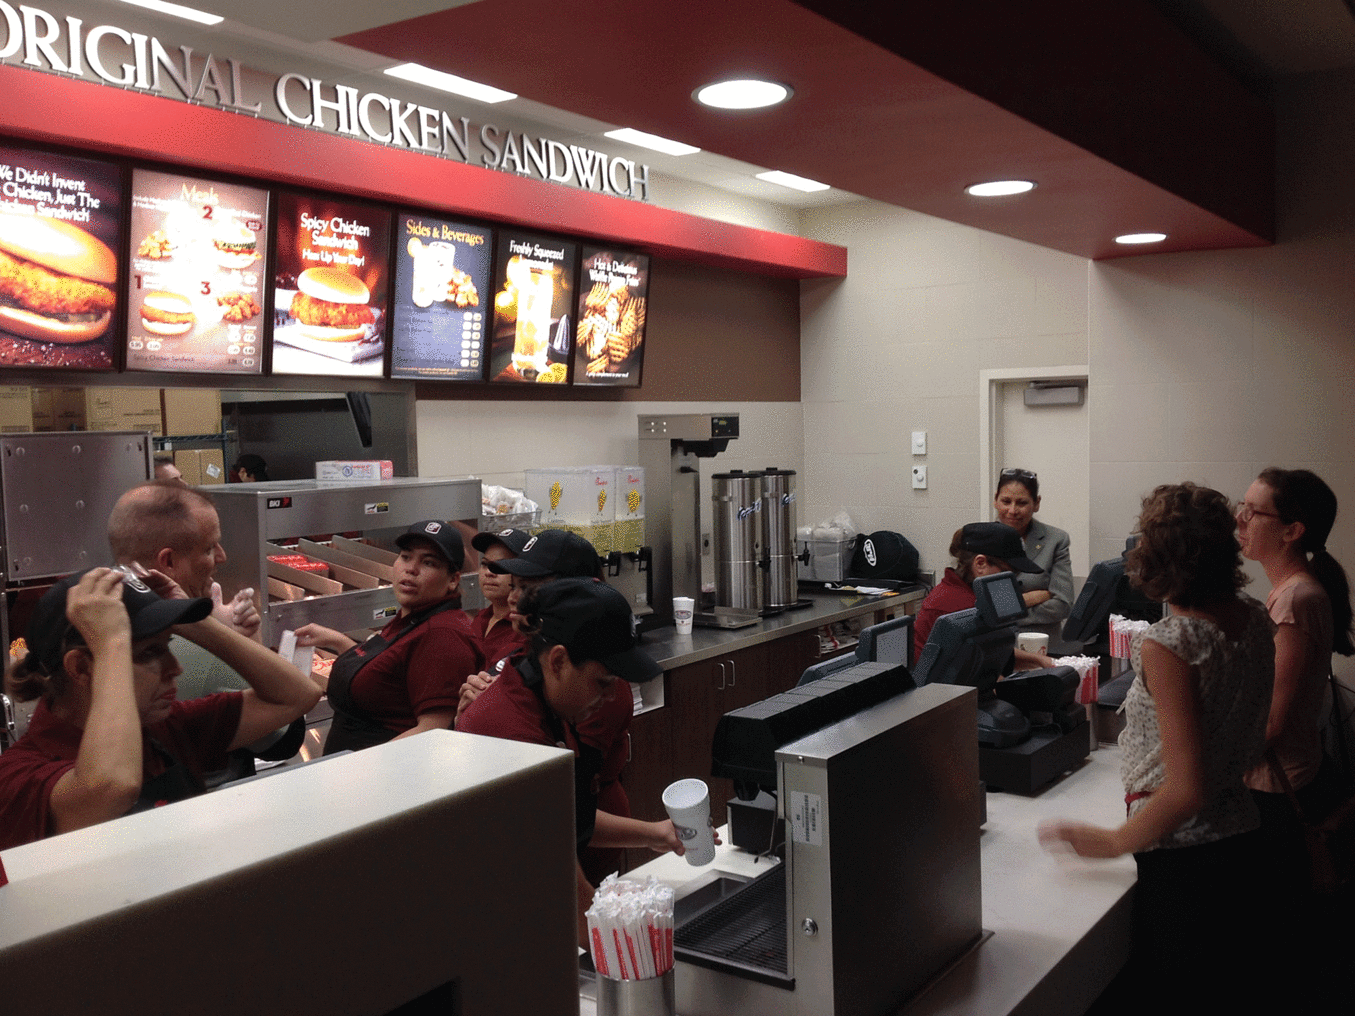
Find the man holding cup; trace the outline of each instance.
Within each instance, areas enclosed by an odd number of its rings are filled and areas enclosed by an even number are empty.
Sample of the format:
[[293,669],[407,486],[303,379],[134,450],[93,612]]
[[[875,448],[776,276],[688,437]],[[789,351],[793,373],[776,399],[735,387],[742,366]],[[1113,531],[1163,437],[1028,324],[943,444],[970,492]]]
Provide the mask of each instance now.
[[[576,578],[553,581],[525,594],[517,606],[527,638],[526,650],[507,660],[499,677],[457,718],[457,731],[567,748],[575,752],[576,847],[648,847],[660,853],[671,850],[681,855],[685,850],[671,821],[648,822],[610,814],[595,807],[603,754],[580,739],[576,727],[597,712],[617,681],[644,682],[660,675],[663,669],[638,647],[634,618],[624,595],[597,580]],[[595,891],[577,864],[580,935],[587,926],[583,916]]]

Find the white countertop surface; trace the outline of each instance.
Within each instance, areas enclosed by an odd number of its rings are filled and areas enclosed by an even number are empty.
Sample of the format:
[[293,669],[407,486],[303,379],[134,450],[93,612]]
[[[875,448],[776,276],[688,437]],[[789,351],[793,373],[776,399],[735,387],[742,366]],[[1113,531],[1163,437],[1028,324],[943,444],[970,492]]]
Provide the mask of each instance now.
[[[1118,825],[1125,817],[1117,747],[1102,747],[1082,767],[1045,788],[1038,797],[996,792],[987,797],[988,818],[981,835],[983,926],[990,935],[903,1011],[909,1016],[1004,1016],[1011,1013],[1079,1013],[1097,996],[1127,957],[1129,910],[1127,892],[1136,879],[1133,857],[1094,862],[1044,851],[1037,840],[1037,826],[1046,819],[1073,818],[1105,825]],[[752,878],[766,870],[766,863],[736,848],[721,845],[711,866],[697,868],[672,855],[662,856],[630,874],[631,878],[655,877],[679,889],[717,869]],[[586,996],[581,999],[581,1016],[596,1016],[593,1000]]]

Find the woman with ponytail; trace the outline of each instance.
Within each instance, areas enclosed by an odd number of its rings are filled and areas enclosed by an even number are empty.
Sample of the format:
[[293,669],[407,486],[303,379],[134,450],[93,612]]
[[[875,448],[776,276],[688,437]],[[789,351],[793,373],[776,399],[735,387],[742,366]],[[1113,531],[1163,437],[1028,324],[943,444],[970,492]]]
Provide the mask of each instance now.
[[[1260,562],[1272,586],[1266,608],[1277,626],[1275,682],[1267,729],[1267,743],[1310,818],[1316,818],[1333,802],[1335,773],[1321,773],[1323,760],[1320,723],[1332,651],[1352,656],[1352,616],[1348,580],[1342,567],[1325,548],[1337,511],[1337,498],[1327,484],[1311,471],[1268,468],[1252,483],[1237,511],[1238,537],[1245,557]],[[1268,760],[1260,762],[1249,774],[1247,782],[1257,797],[1266,827],[1299,831],[1292,810]]]

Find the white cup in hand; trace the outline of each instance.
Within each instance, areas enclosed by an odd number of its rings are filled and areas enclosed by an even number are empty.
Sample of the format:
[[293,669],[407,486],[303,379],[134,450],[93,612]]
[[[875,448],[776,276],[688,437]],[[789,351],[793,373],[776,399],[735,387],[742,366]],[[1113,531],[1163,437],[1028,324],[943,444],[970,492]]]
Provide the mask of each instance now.
[[713,830],[710,819],[710,803],[708,787],[702,780],[693,778],[676,781],[668,786],[662,796],[663,803],[685,849],[684,857],[692,866],[702,866],[714,861],[715,852]]

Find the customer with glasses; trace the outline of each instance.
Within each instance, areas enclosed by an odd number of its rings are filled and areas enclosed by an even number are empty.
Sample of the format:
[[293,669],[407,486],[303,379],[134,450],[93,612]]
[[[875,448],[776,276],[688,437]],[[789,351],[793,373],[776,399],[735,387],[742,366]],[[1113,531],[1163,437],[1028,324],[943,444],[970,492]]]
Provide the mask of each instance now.
[[1337,497],[1323,480],[1309,471],[1268,468],[1250,485],[1235,514],[1242,555],[1261,564],[1272,587],[1266,605],[1275,629],[1275,681],[1266,730],[1267,757],[1249,772],[1246,781],[1261,812],[1262,830],[1276,883],[1274,927],[1285,929],[1276,947],[1292,950],[1291,961],[1313,953],[1321,943],[1306,938],[1315,926],[1303,826],[1280,779],[1281,771],[1307,821],[1322,820],[1341,795],[1340,781],[1332,763],[1324,758],[1320,729],[1332,652],[1355,655],[1349,585],[1345,571],[1325,548],[1338,509]]
[[998,520],[1016,530],[1021,538],[1026,557],[1038,565],[1039,573],[1021,574],[1018,580],[1028,612],[1022,623],[1023,630],[1042,632],[1050,636],[1051,645],[1058,644],[1061,622],[1070,614],[1073,598],[1073,585],[1068,533],[1039,521],[1035,517],[1041,506],[1038,477],[1034,471],[1006,467],[1000,472],[994,503]]

